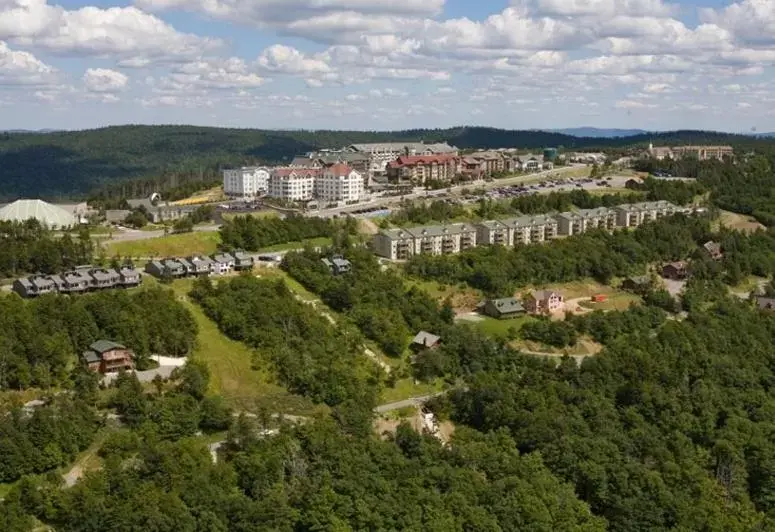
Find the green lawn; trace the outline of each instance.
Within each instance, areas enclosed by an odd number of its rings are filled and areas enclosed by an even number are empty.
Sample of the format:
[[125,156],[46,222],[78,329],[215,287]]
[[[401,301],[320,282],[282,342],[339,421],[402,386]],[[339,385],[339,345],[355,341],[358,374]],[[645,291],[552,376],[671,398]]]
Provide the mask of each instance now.
[[154,257],[187,256],[195,254],[209,255],[216,252],[220,239],[220,234],[216,231],[209,231],[205,232],[195,232],[169,235],[150,239],[133,241],[113,241],[104,243],[107,257],[118,255],[122,257]]
[[592,302],[591,299],[588,301],[583,301],[579,303],[581,307],[592,310],[626,310],[633,304],[641,304],[642,300],[639,296],[626,292],[618,292],[608,293],[606,301],[599,303]]
[[413,378],[408,378],[397,381],[394,387],[392,388],[386,386],[382,391],[380,403],[383,404],[397,402],[414,397],[432,394],[443,390],[443,381],[440,379],[433,383],[424,383],[416,384]]
[[476,322],[463,320],[459,321],[460,324],[469,324],[477,328],[482,332],[492,337],[507,338],[509,334],[509,330],[513,328],[518,331],[521,329],[522,325],[528,322],[535,321],[536,318],[527,315],[511,319],[500,320],[483,316],[481,321]]
[[301,241],[290,242],[267,247],[259,250],[263,252],[282,251],[302,248],[308,245],[314,247],[321,247],[330,246],[332,242],[331,238],[327,237],[319,237]]

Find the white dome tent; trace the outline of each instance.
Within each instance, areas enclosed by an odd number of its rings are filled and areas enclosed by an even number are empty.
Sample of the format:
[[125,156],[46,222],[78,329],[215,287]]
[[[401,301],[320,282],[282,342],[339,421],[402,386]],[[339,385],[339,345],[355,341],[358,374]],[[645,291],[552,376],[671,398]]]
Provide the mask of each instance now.
[[78,225],[78,220],[75,215],[64,209],[40,200],[19,200],[7,205],[0,209],[0,221],[15,221],[22,222],[31,219],[36,219],[42,224],[52,229],[72,227]]

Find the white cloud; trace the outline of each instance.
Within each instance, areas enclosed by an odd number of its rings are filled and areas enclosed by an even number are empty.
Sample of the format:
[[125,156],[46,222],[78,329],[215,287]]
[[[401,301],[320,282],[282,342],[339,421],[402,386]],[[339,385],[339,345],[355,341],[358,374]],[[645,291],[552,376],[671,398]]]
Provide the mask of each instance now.
[[766,46],[775,44],[775,3],[771,0],[744,0],[741,2],[733,3],[722,9],[705,8],[700,10],[700,15],[703,20],[717,25],[730,31],[738,41],[749,44]]
[[95,55],[124,55],[151,58],[191,57],[216,48],[222,43],[217,39],[200,37],[179,32],[159,18],[133,7],[113,7],[105,9],[89,6],[74,10],[67,10],[59,6],[49,5],[46,0],[0,0],[0,38],[24,45],[47,49],[60,53]]
[[39,60],[35,56],[28,52],[11,49],[5,42],[0,41],[0,85],[43,85],[53,83],[55,76],[55,69]]
[[281,45],[274,45],[263,51],[257,60],[257,65],[261,68],[274,73],[299,75],[304,76],[311,76],[330,73],[332,69],[324,60],[308,57],[298,50],[292,47]]
[[85,73],[83,77],[83,81],[88,91],[100,93],[111,93],[119,91],[125,88],[128,83],[128,77],[124,74],[114,70],[99,68],[94,69],[90,68]]

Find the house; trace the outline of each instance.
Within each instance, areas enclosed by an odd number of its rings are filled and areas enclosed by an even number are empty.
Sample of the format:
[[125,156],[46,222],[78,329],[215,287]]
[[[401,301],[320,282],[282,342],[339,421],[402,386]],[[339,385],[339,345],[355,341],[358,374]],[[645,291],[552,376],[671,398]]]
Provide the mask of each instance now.
[[498,319],[508,319],[520,316],[526,313],[526,310],[522,304],[514,297],[510,297],[508,298],[492,299],[485,301],[481,308],[481,312],[488,316]]
[[723,254],[721,246],[719,243],[712,241],[704,243],[703,247],[713,260],[720,260],[723,258]]
[[203,256],[190,256],[188,259],[188,263],[192,266],[188,272],[189,275],[200,276],[210,275],[213,261],[209,257]]
[[662,276],[667,279],[678,280],[682,280],[687,278],[689,274],[688,268],[689,264],[685,261],[676,261],[664,265],[662,269]]
[[142,282],[141,273],[137,269],[129,267],[122,267],[118,272],[120,279],[120,284],[126,288],[139,286]]
[[413,339],[410,345],[413,350],[417,351],[425,349],[436,349],[440,344],[440,337],[424,331],[420,331]]
[[326,258],[322,258],[321,260],[329,269],[333,274],[338,275],[351,272],[352,266],[349,260],[347,260],[340,256],[335,256],[330,260]]
[[234,261],[234,269],[237,271],[241,271],[252,270],[255,264],[255,260],[253,256],[248,254],[243,251],[237,251],[233,253]]
[[133,361],[134,356],[133,352],[122,345],[108,340],[98,340],[90,345],[89,349],[82,354],[82,358],[90,370],[104,374],[116,372],[122,370],[130,370],[134,368]]
[[25,298],[35,297],[49,293],[55,292],[56,286],[52,280],[44,276],[30,276],[32,277],[18,279],[14,281],[12,288],[13,291]]
[[535,290],[528,293],[524,300],[524,306],[529,313],[534,314],[539,314],[552,313],[560,311],[564,308],[564,297],[558,292],[550,290]]
[[620,286],[621,290],[626,290],[635,293],[644,293],[650,289],[652,282],[650,276],[636,276],[634,277],[630,277],[623,280]]
[[158,278],[166,276],[170,276],[174,278],[184,277],[187,273],[185,265],[175,259],[165,259],[161,261],[151,261],[146,264],[145,271],[150,274]]
[[771,311],[775,310],[775,298],[760,296],[756,298],[757,309]]
[[234,270],[235,266],[235,258],[231,255],[227,253],[222,254],[217,254],[212,257],[213,261],[211,265],[211,273],[217,275],[224,275]]
[[85,270],[74,270],[66,272],[61,276],[64,282],[62,289],[60,289],[60,293],[67,293],[72,294],[83,293],[89,290],[91,283],[91,278]]

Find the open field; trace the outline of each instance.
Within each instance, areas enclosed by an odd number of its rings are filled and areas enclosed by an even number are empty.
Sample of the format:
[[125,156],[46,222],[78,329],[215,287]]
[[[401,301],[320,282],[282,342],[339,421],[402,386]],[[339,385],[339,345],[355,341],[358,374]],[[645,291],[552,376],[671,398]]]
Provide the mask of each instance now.
[[432,394],[443,390],[443,381],[440,379],[433,383],[415,383],[414,379],[410,378],[406,378],[397,381],[394,387],[384,386],[380,399],[380,404],[396,402],[404,400],[408,398]]
[[720,219],[714,225],[714,230],[717,230],[719,226],[723,226],[735,230],[746,232],[753,232],[760,229],[766,229],[763,225],[750,216],[743,215],[727,211],[721,211]]
[[527,287],[519,292],[522,293],[527,292],[532,289],[547,289],[561,292],[566,300],[581,298],[586,297],[590,298],[594,295],[599,294],[607,294],[622,293],[611,286],[601,284],[591,278],[582,280],[565,283],[552,284],[545,286],[541,286]]
[[142,240],[128,241],[113,241],[105,243],[106,254],[110,257],[116,255],[123,257],[153,257],[186,256],[194,254],[202,254],[209,255],[215,252],[220,241],[220,234],[216,231],[202,231],[189,233],[175,234]]
[[330,237],[319,237],[301,241],[288,242],[260,249],[261,252],[284,251],[302,248],[306,246],[319,247],[323,247],[331,245],[332,241]]
[[208,190],[200,192],[184,199],[171,202],[172,205],[183,206],[196,205],[205,203],[221,201],[226,198],[223,192],[223,186],[218,186]]
[[619,291],[615,291],[607,294],[607,298],[606,301],[598,303],[590,300],[586,301],[580,301],[579,304],[582,308],[593,310],[616,310],[621,311],[626,310],[633,304],[640,304],[643,300],[638,296],[631,293]]
[[525,323],[531,322],[537,319],[529,315],[525,315],[511,319],[505,319],[501,320],[485,316],[479,316],[476,321],[462,320],[457,321],[458,324],[467,324],[478,329],[483,333],[492,337],[506,339],[511,336],[510,331],[513,330],[518,332]]
[[478,290],[466,286],[462,287],[454,285],[448,285],[433,281],[426,281],[408,277],[404,280],[408,287],[415,286],[425,291],[432,297],[438,301],[443,302],[449,298],[454,309],[459,312],[469,311],[473,311],[478,303],[483,299],[482,293]]

